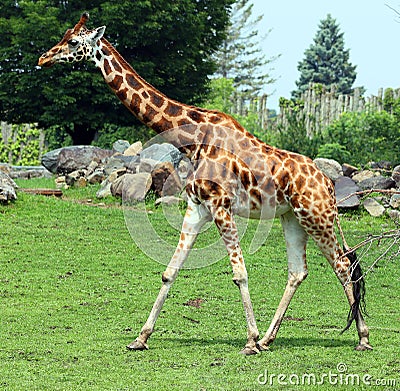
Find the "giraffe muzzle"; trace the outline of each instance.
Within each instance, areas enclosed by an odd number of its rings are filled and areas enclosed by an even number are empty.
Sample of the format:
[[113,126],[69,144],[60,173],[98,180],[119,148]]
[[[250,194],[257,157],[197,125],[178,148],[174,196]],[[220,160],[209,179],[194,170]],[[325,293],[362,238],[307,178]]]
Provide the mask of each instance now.
[[54,63],[53,58],[51,57],[46,53],[39,58],[38,65],[42,67],[47,67],[45,68],[51,67]]

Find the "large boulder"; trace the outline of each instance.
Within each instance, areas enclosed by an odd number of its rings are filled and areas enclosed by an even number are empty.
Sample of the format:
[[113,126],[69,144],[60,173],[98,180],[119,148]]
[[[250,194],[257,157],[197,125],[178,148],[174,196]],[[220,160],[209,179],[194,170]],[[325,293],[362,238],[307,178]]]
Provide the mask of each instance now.
[[375,176],[364,180],[358,183],[358,185],[362,188],[360,189],[367,190],[375,189],[384,190],[394,188],[396,185],[395,181],[392,178],[384,177],[380,175],[379,176]]
[[183,156],[179,150],[171,144],[167,143],[159,144],[156,143],[151,145],[140,152],[140,159],[151,159],[160,162],[167,162],[165,161],[171,162],[176,169]]
[[125,174],[121,179],[122,183],[120,184],[122,197],[124,202],[133,203],[144,200],[148,191],[150,190],[152,182],[152,178],[150,173],[138,173],[134,174]]
[[318,168],[333,181],[336,181],[338,178],[343,176],[343,172],[342,167],[338,162],[332,159],[320,158],[315,158],[314,161]]
[[112,155],[112,151],[93,146],[70,146],[51,151],[43,155],[41,162],[43,166],[47,168],[51,172],[57,174],[64,174],[88,167],[92,161],[103,162]]
[[175,170],[173,165],[169,162],[160,162],[154,169],[151,173],[153,185],[152,186],[156,194],[161,197],[166,196],[173,196],[179,194],[182,190],[182,184],[179,176],[177,170]]
[[335,181],[335,194],[338,207],[343,208],[356,208],[360,205],[360,201],[358,196],[353,194],[361,190],[352,179],[348,177],[344,176]]

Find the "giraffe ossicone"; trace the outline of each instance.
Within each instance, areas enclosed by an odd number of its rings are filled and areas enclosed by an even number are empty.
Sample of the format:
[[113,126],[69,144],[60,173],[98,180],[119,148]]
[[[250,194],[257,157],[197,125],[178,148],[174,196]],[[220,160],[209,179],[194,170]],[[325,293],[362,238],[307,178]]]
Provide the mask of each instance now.
[[[355,275],[362,276],[360,266],[355,257],[345,255],[338,241],[335,231],[335,224],[339,224],[333,184],[316,166],[310,158],[269,146],[244,129],[235,119],[224,113],[183,104],[167,97],[140,77],[118,52],[104,37],[105,27],[90,30],[85,26],[90,16],[85,12],[74,28],[68,30],[60,42],[39,58],[39,66],[47,67],[59,62],[92,61],[101,71],[106,82],[123,104],[141,121],[180,149],[193,164],[193,171],[187,182],[186,188],[188,204],[177,246],[162,277],[161,288],[148,318],[135,341],[128,345],[128,349],[137,350],[147,349],[147,343],[171,287],[188,257],[194,243],[204,224],[211,220],[215,223],[229,256],[233,274],[233,281],[239,287],[247,323],[247,341],[242,353],[248,355],[267,349],[274,340],[290,302],[297,288],[307,276],[306,251],[307,238],[311,237],[329,262],[343,287],[350,306],[347,327],[355,320],[359,338],[356,350],[370,350],[369,333],[361,312],[360,304],[363,292],[362,280],[348,284]],[[285,291],[266,333],[260,341],[248,286],[248,276],[240,243],[235,214],[257,219],[274,217],[280,217],[285,236],[288,262],[288,279]]]

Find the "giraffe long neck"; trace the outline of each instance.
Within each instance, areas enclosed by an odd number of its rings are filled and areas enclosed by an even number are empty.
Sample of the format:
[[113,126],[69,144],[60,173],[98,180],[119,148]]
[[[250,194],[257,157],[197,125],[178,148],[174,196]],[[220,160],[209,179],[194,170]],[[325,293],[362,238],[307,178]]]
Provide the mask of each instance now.
[[[102,38],[97,48],[93,57],[94,62],[101,70],[104,78],[106,82],[125,106],[142,122],[157,132],[161,133],[165,136],[166,132],[179,127],[184,130],[180,137],[185,139],[183,144],[194,144],[195,132],[186,125],[198,125],[198,113],[194,113],[195,109],[191,106],[182,104],[169,98],[145,81],[126,61],[110,43],[106,39]],[[167,140],[174,143],[182,144],[181,140]],[[176,134],[170,137],[177,138]]]

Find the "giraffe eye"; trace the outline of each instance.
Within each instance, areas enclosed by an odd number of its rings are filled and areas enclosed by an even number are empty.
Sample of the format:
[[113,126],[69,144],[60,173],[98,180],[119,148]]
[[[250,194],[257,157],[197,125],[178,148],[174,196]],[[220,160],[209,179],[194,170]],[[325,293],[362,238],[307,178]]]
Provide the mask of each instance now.
[[68,44],[73,47],[76,47],[78,45],[78,41],[76,39],[72,39],[68,41]]

